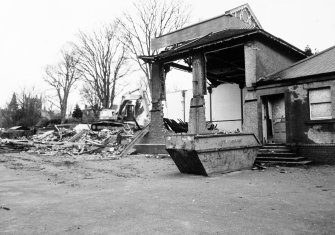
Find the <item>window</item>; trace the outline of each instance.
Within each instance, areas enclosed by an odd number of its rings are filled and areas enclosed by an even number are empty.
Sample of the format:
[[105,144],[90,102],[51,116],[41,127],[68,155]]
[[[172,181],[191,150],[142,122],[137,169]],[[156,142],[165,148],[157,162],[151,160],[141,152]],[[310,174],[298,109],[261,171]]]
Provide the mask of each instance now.
[[310,116],[311,120],[324,119],[331,119],[332,117],[331,96],[331,91],[330,87],[325,87],[327,88],[313,89],[309,90],[310,113]]

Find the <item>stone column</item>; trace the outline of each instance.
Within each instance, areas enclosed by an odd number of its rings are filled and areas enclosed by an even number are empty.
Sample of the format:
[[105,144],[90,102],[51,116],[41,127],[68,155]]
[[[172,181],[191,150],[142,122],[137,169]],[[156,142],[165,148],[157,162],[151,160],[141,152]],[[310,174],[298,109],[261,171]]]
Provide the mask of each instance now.
[[163,113],[162,100],[165,100],[165,75],[164,71],[163,64],[159,63],[153,63],[152,66],[151,90],[152,98],[152,108],[150,112],[151,116],[151,124],[149,129],[150,131],[150,143],[164,144],[164,138],[165,130],[163,122]]
[[257,99],[256,92],[253,87],[257,80],[257,51],[254,43],[250,42],[244,46],[245,63],[245,73],[246,93],[244,99],[244,104],[243,115],[244,119],[242,128],[243,132],[250,133],[254,133],[257,137],[259,136],[258,127],[258,116]]
[[148,133],[141,140],[136,146],[137,151],[141,153],[149,153],[151,154],[166,153],[165,148],[165,143],[164,136],[167,132],[164,126],[163,119],[163,111],[162,102],[165,98],[165,74],[163,64],[159,63],[153,63],[151,70],[152,75],[151,82],[152,107],[150,111],[150,115],[151,121]]
[[165,100],[165,95],[166,94],[162,95],[162,91],[165,90],[165,76],[162,64],[158,63],[154,63],[153,65],[152,63],[152,68],[151,75],[152,73],[151,82],[151,86],[152,106],[152,110],[157,110],[161,108],[161,104],[162,96]]
[[193,134],[203,134],[208,132],[206,128],[205,105],[205,101],[204,96],[206,93],[206,76],[205,59],[203,54],[197,54],[192,57],[192,64],[193,86],[193,98],[191,99],[189,120],[188,133]]

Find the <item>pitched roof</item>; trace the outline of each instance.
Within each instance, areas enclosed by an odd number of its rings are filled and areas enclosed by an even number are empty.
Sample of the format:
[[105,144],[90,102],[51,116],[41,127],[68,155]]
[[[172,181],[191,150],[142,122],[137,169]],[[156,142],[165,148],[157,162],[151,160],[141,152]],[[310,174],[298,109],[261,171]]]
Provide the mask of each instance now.
[[[246,37],[259,36],[265,38],[283,46],[301,55],[303,59],[305,57],[305,53],[299,49],[281,39],[274,36],[264,30],[255,28],[252,29],[248,28],[243,29],[227,29],[214,33],[207,34],[207,35],[196,39],[181,43],[177,46],[171,48],[171,49],[162,52],[156,56],[154,56],[154,59],[161,59],[168,58],[172,56],[177,56],[181,54],[186,53],[215,45],[216,45],[237,39],[241,39]],[[146,58],[140,57],[144,59]]]
[[323,51],[298,62],[281,71],[271,74],[264,78],[257,83],[268,83],[272,82],[289,80],[289,79],[305,77],[314,75],[330,73],[335,71],[335,45]]

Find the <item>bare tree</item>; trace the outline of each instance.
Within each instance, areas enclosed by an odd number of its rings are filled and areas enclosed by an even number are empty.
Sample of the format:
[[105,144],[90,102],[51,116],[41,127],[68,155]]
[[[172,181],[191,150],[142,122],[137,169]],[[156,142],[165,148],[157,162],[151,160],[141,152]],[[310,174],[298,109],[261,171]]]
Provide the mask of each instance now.
[[190,13],[189,7],[179,0],[164,1],[158,0],[141,0],[133,3],[134,10],[124,12],[123,17],[118,19],[118,21],[121,27],[122,39],[131,53],[131,58],[138,66],[141,71],[145,74],[146,80],[146,85],[150,87],[151,74],[150,73],[150,65],[145,63],[137,57],[145,54],[146,56],[158,54],[158,50],[152,50],[151,43],[151,39],[181,28],[189,21]]
[[[110,108],[113,104],[116,93],[116,88],[118,80],[119,80],[129,73],[130,69],[128,65],[127,50],[123,43],[119,41],[118,32],[118,23],[114,23],[104,27],[100,31],[96,31],[91,34],[80,32],[79,37],[79,43],[77,46],[77,50],[80,55],[80,69],[85,80],[85,85],[84,94],[90,95],[86,97],[90,99],[98,98],[100,103],[103,108]],[[95,99],[94,102],[96,104]]]
[[61,112],[62,124],[65,121],[68,101],[71,89],[76,82],[80,79],[81,75],[80,71],[78,67],[80,57],[78,55],[73,49],[69,51],[62,51],[62,58],[60,62],[55,66],[50,65],[46,67],[44,80],[52,87],[56,90],[60,111]]
[[18,124],[26,126],[32,126],[36,124],[39,120],[41,116],[43,101],[41,93],[33,87],[28,89],[27,88],[23,88],[19,94],[18,92],[17,100],[19,107],[19,109],[17,115],[18,115],[20,120]]
[[91,84],[86,84],[81,88],[80,93],[86,104],[90,107],[93,112],[95,118],[97,118],[99,113],[99,111],[101,108],[101,102],[97,94],[97,92],[94,88],[89,85]]

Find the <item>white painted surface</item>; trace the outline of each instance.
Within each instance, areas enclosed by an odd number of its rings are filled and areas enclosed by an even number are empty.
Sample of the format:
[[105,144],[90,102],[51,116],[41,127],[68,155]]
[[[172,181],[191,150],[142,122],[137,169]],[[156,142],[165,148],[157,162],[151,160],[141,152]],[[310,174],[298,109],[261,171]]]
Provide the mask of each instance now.
[[[223,121],[226,120],[241,119],[241,106],[240,89],[237,84],[223,84],[213,89],[212,98],[212,113],[213,123],[218,125],[218,129],[223,130],[230,131],[234,131],[238,128],[241,132],[241,121]],[[206,120],[210,121],[210,115],[209,94],[205,95],[206,109]]]
[[[235,131],[237,129],[241,130],[241,121],[223,121],[226,120],[241,119],[241,107],[240,90],[238,85],[234,84],[223,84],[213,89],[212,98],[212,111],[213,123],[216,124],[219,130],[231,131]],[[184,113],[183,112],[182,93],[181,89],[173,91],[167,92],[167,99],[164,105],[164,117],[177,120],[179,119],[183,120]],[[192,79],[185,79],[189,81],[189,86],[183,86],[183,88],[188,88],[185,93],[185,121],[188,122],[189,118],[190,101],[192,97]],[[206,109],[206,120],[209,121],[210,119],[210,109],[209,94],[205,95]],[[167,91],[170,88],[176,88],[175,85],[179,83],[173,79],[168,77],[166,81]]]

